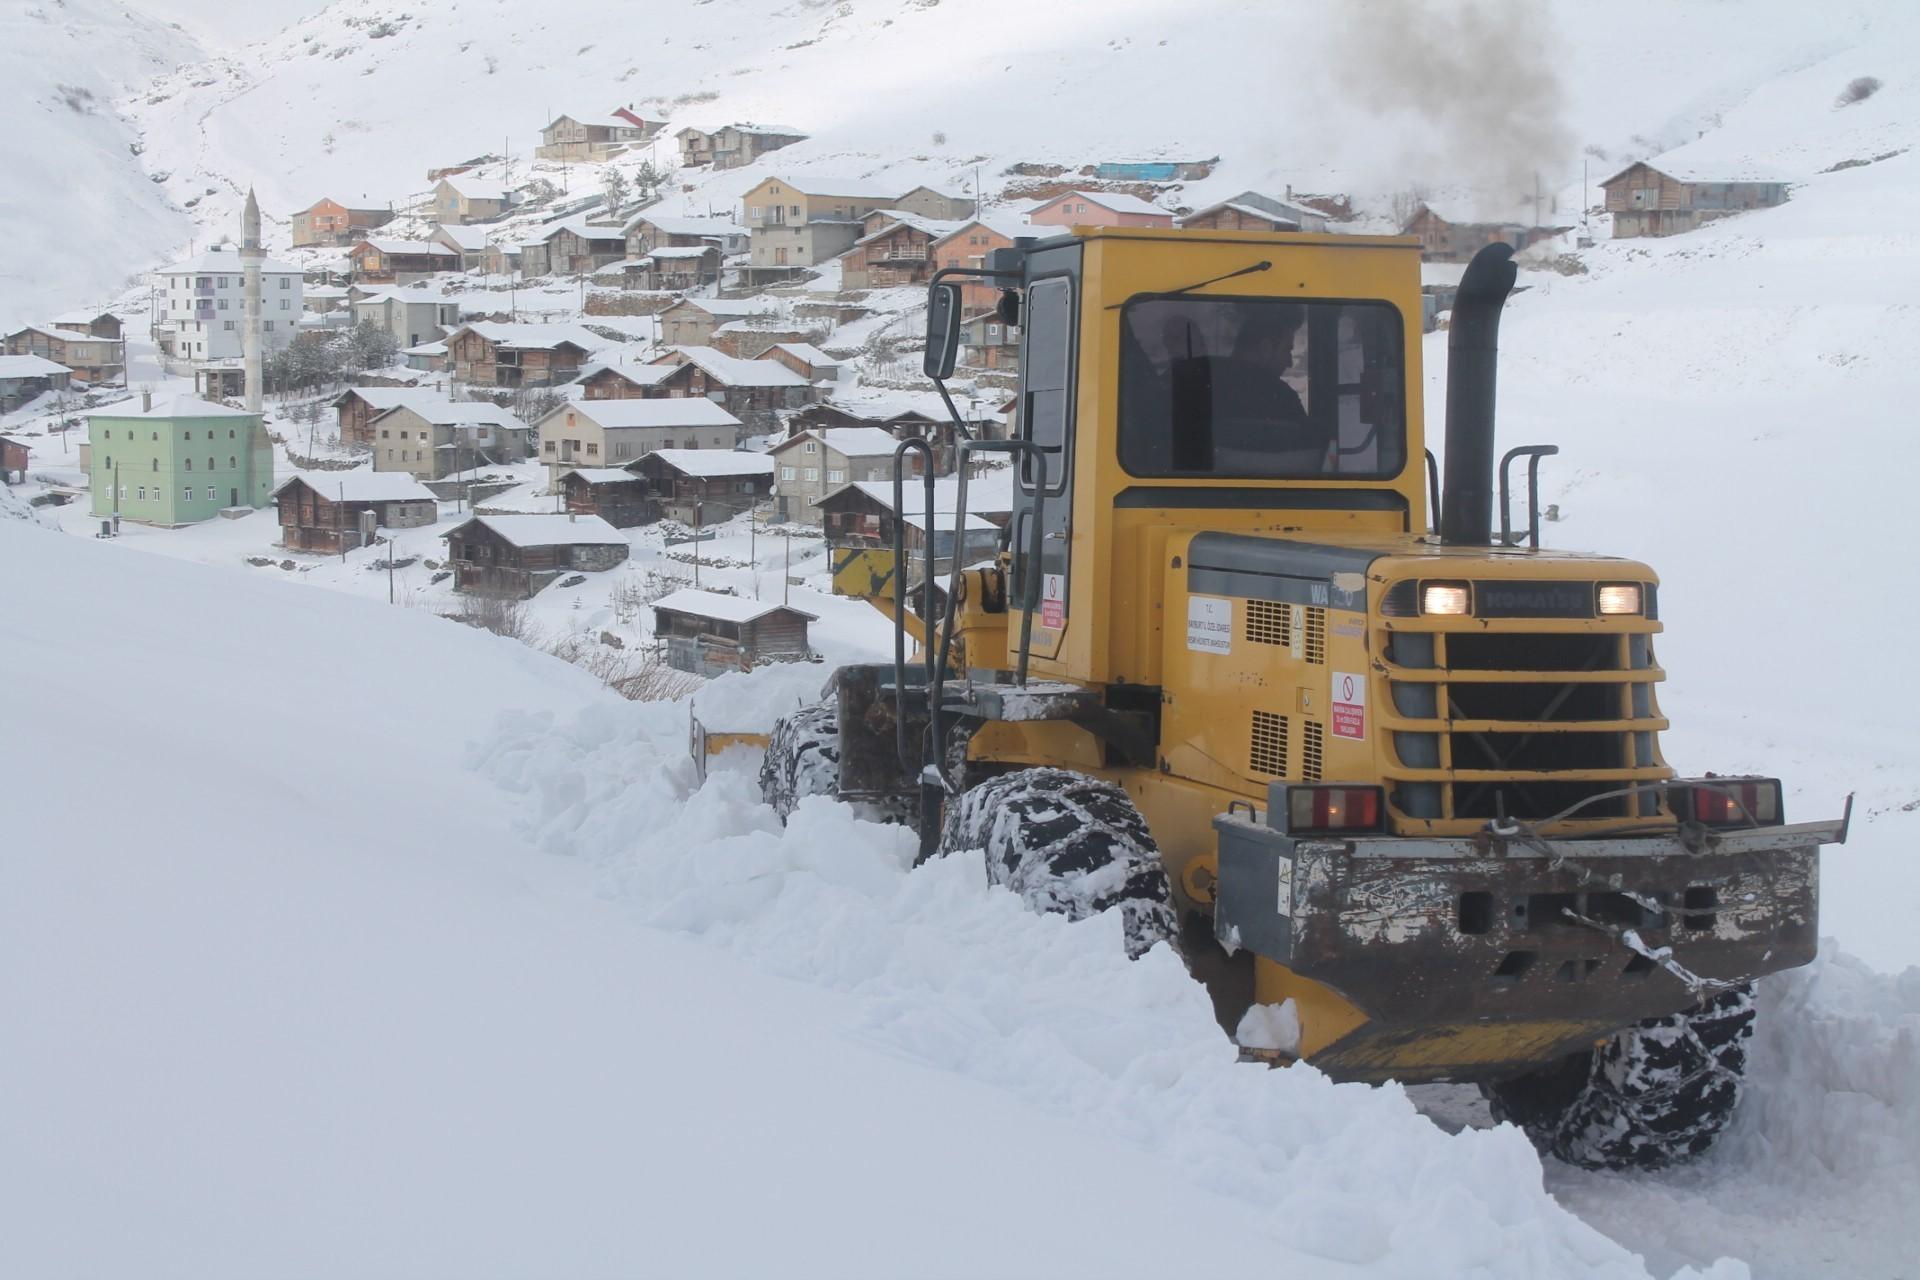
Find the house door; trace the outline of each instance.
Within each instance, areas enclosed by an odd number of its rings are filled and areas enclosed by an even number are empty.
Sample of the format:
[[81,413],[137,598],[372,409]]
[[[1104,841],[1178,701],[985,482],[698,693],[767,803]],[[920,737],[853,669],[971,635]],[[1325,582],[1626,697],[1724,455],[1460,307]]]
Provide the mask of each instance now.
[[775,265],[783,266],[788,264],[788,250],[784,247],[777,247],[775,250]]
[[240,505],[239,501],[237,488],[230,488],[230,497],[229,506],[236,507]]

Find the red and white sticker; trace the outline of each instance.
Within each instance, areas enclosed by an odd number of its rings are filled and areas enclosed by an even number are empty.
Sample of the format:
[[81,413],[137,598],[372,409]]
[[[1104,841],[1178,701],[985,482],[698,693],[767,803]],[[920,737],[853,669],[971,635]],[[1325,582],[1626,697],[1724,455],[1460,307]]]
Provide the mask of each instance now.
[[1044,574],[1040,623],[1043,628],[1058,630],[1064,627],[1064,574]]
[[1330,704],[1330,724],[1332,733],[1338,737],[1362,740],[1366,733],[1366,683],[1364,675],[1335,671],[1331,673]]

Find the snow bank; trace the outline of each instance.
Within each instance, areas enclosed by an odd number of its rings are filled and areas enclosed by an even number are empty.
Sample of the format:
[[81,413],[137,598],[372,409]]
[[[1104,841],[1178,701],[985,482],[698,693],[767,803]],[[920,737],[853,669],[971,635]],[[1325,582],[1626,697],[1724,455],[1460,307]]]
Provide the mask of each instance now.
[[[471,763],[499,786],[522,797],[527,837],[549,852],[585,859],[600,869],[607,889],[647,924],[701,938],[760,970],[853,999],[861,1039],[888,1053],[978,1081],[1145,1152],[1166,1179],[1238,1202],[1298,1251],[1382,1275],[1641,1275],[1639,1262],[1569,1215],[1542,1191],[1539,1160],[1514,1128],[1446,1135],[1416,1112],[1400,1088],[1334,1084],[1312,1069],[1269,1071],[1241,1064],[1213,1021],[1206,995],[1165,947],[1129,964],[1113,913],[1079,925],[1029,913],[1012,894],[990,889],[977,861],[953,857],[910,872],[915,840],[907,830],[860,821],[849,808],[818,797],[802,802],[786,829],[759,800],[752,760],[726,760],[696,792],[677,707],[591,708],[569,720],[511,716]],[[1730,1262],[1717,1275],[1744,1274]]]

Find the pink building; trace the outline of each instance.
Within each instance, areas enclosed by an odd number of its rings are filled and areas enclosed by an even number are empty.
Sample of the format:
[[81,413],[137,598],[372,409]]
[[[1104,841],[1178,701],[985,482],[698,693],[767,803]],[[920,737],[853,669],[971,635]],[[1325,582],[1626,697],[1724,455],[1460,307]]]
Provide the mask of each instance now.
[[1059,196],[1029,213],[1029,222],[1038,225],[1073,226],[1108,226],[1172,228],[1173,214],[1135,196],[1126,193],[1074,191]]

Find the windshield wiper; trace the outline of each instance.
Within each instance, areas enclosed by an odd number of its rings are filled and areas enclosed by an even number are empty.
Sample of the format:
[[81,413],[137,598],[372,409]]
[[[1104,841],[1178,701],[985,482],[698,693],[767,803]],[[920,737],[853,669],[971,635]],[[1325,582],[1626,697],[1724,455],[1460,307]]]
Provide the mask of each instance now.
[[[1221,275],[1166,291],[1156,295],[1161,297],[1185,294],[1212,284],[1246,275],[1271,270],[1273,263],[1264,260]],[[1105,309],[1112,310],[1121,308],[1125,303],[1108,304]]]

